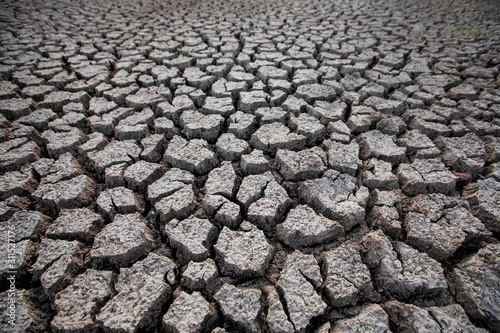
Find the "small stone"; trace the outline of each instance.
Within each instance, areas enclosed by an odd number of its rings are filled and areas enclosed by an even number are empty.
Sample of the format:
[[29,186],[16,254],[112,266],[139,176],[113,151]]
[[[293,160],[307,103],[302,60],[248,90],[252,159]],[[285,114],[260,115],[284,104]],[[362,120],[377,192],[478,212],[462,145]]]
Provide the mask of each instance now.
[[349,244],[345,244],[333,250],[324,253],[324,259],[326,263],[326,272],[327,276],[326,280],[325,289],[326,295],[333,306],[340,307],[351,305],[355,305],[359,300],[366,299],[374,291],[372,285],[370,273],[368,269],[362,262],[359,250],[356,246]]
[[463,120],[463,122],[471,132],[475,133],[475,134],[480,136],[489,135],[494,135],[500,131],[500,126],[495,124],[495,123],[488,121],[483,121],[477,120],[471,117],[468,117]]
[[[24,96],[29,97],[37,102],[43,100],[45,96],[56,90],[55,86],[50,86],[42,85],[40,86],[28,86],[22,89],[21,91],[21,95]],[[5,98],[10,98],[17,97],[13,95],[11,96],[6,96],[4,95]],[[11,82],[6,82],[9,83]]]
[[238,227],[242,219],[239,205],[232,202],[226,202],[218,209],[216,215],[215,213],[214,219],[222,225],[234,229]]
[[[20,86],[20,87],[27,86],[34,86],[42,84],[45,81],[41,78],[39,78],[34,75],[32,75],[30,69],[25,69],[27,70],[20,70],[16,71],[11,75],[14,82]],[[62,74],[66,77],[70,77],[75,80],[76,80],[76,78],[73,73],[73,75],[69,75],[66,73],[61,73],[57,75],[56,75],[53,79],[49,80],[49,84],[53,82],[55,78]]]
[[245,208],[248,208],[252,203],[260,198],[265,188],[270,181],[274,179],[269,171],[264,174],[251,175],[244,178],[240,186],[237,196],[237,200],[244,205]]
[[330,139],[334,141],[340,142],[346,144],[350,142],[351,140],[351,131],[347,125],[342,121],[336,121],[328,123],[327,129],[327,133],[330,135]]
[[457,177],[451,173],[441,161],[436,159],[429,159],[425,160],[417,159],[411,164],[401,164],[396,172],[402,190],[408,195],[413,196],[418,194],[433,193],[440,193],[447,194],[454,190],[456,185]]
[[[11,82],[7,81],[2,81],[0,84],[0,98],[3,99],[7,99],[16,97],[18,90],[19,89],[17,85]],[[24,88],[23,90],[23,95],[28,95],[24,93]]]
[[423,86],[434,86],[442,88],[445,90],[447,90],[455,86],[459,81],[460,83],[460,79],[447,74],[435,75],[425,73],[417,77],[417,83]]
[[354,74],[349,74],[344,77],[344,78],[340,80],[340,82],[347,93],[348,92],[355,92],[359,90],[364,86],[366,85],[368,81],[360,76],[360,73],[352,73]]
[[382,118],[379,112],[375,111],[373,108],[366,106],[351,106],[351,114],[346,124],[351,131],[355,134],[363,133],[368,131]]
[[393,115],[398,116],[402,114],[404,110],[404,105],[401,101],[391,100],[386,100],[386,99],[374,96],[371,96],[363,102],[363,106],[364,105],[371,107],[383,114],[389,115]]
[[181,221],[174,219],[165,225],[165,232],[170,242],[170,245],[178,250],[178,255],[181,261],[187,261],[192,260],[197,261],[202,261],[208,258],[211,245],[216,237],[218,229],[206,219],[201,219],[196,217],[192,217]]
[[85,112],[85,108],[83,104],[81,103],[69,103],[64,106],[63,107],[63,113],[66,114],[71,113],[78,114],[82,114]]
[[226,330],[223,328],[218,327],[214,329],[213,329],[211,333],[226,333]]
[[92,248],[89,253],[89,258],[94,266],[102,266],[106,264],[115,266],[122,267],[134,262],[146,253],[151,250],[155,242],[151,231],[147,225],[145,219],[138,213],[125,215],[116,215],[112,223],[105,226],[95,238]]
[[90,100],[89,104],[89,108],[88,110],[90,115],[97,115],[99,116],[110,112],[118,108],[119,107],[116,103],[112,101],[108,101],[106,98],[102,97],[94,97]]
[[208,216],[213,218],[222,225],[229,227],[232,229],[236,229],[241,221],[240,207],[235,203],[231,202],[223,196],[217,195],[212,195],[208,194],[203,198],[202,205],[203,209]]
[[286,70],[272,66],[261,66],[257,71],[256,76],[265,83],[266,83],[271,79],[275,79],[286,80],[288,77],[288,73]]
[[490,68],[486,68],[481,66],[471,66],[463,70],[460,74],[468,78],[476,78],[491,79],[495,77],[498,73],[498,70],[494,67]]
[[329,333],[331,329],[331,324],[328,322],[324,324],[319,327],[316,332],[319,333]]
[[208,172],[212,169],[217,166],[218,162],[217,158],[213,152],[208,149],[208,145],[205,140],[195,139],[188,141],[179,136],[175,136],[170,142],[164,154],[164,161],[175,167],[197,174],[203,174]]
[[462,84],[458,86],[451,88],[448,92],[451,98],[458,101],[459,100],[465,99],[469,100],[473,100],[477,99],[477,92],[473,85],[467,84]]
[[230,320],[246,331],[253,333],[257,333],[260,331],[258,323],[261,307],[260,303],[261,291],[257,289],[248,289],[235,287],[229,284],[224,284],[220,290],[213,296],[221,308],[224,315]]
[[190,295],[182,291],[174,301],[165,315],[164,315],[162,320],[163,328],[168,331],[183,332],[191,332],[195,333],[202,332],[214,325],[217,319],[217,313],[211,304],[207,302],[199,292],[194,292]]
[[313,209],[306,205],[299,205],[288,213],[286,220],[282,223],[277,225],[276,237],[288,245],[296,249],[304,247],[309,247],[320,244],[326,244],[344,235],[344,230],[339,223],[316,214]]
[[154,112],[149,108],[145,108],[142,112],[134,113],[127,117],[119,121],[115,128],[115,136],[119,141],[130,140],[140,141],[144,138],[148,136],[149,132],[149,126],[151,126],[153,122]]
[[497,180],[498,181],[500,181],[500,163],[497,162],[489,166],[486,170],[486,176],[487,178],[491,177]]
[[188,96],[183,95],[177,96],[173,99],[171,104],[167,102],[163,102],[157,105],[157,111],[161,114],[166,118],[172,121],[177,125],[179,124],[179,118],[182,113],[187,110],[194,110],[195,106],[192,100]]
[[214,247],[218,259],[222,264],[222,270],[224,274],[236,277],[246,277],[263,276],[270,262],[273,252],[273,248],[268,242],[263,232],[258,229],[247,222],[243,222],[242,227],[243,231],[233,231],[226,227],[223,228],[219,236],[217,243]]
[[[118,123],[128,117],[132,109],[130,108],[119,108],[115,110],[102,116],[97,116],[95,115],[87,118],[89,125],[90,129],[94,132],[99,132],[103,134],[108,137],[112,137],[115,133],[116,134],[114,130]],[[139,124],[138,128],[132,128],[130,132],[130,136],[134,136],[134,131],[136,131],[135,135],[139,137],[143,134],[137,132],[141,130],[141,126],[143,129],[145,124]],[[123,125],[121,131],[120,136],[123,140],[123,135],[129,135],[128,130],[128,126]]]
[[5,139],[9,139],[26,138],[31,140],[38,145],[43,145],[43,141],[41,135],[36,129],[31,126],[28,126],[15,124],[12,126],[12,130],[3,129],[4,136],[2,141],[5,141]]
[[100,194],[96,201],[97,205],[98,211],[106,220],[112,220],[118,214],[126,214],[140,212],[143,210],[144,204],[142,198],[129,189],[124,187],[117,187],[115,188],[109,188],[102,192]]
[[83,257],[81,252],[75,255],[69,254],[63,255],[55,262],[41,275],[40,280],[42,286],[46,295],[52,300],[55,298],[56,293],[62,290],[70,284],[73,279],[75,274],[83,267]]
[[106,66],[98,65],[89,65],[81,67],[80,67],[75,71],[78,76],[86,80],[88,80],[94,77],[103,73],[108,73],[108,70]]
[[440,136],[449,136],[451,132],[450,128],[443,124],[435,122],[427,121],[420,118],[416,117],[408,124],[408,128],[412,130],[417,130],[431,139],[435,139]]
[[197,262],[191,261],[188,265],[182,276],[181,285],[191,290],[207,290],[211,292],[215,286],[217,277],[219,276],[216,264],[212,259],[209,258],[202,262]]

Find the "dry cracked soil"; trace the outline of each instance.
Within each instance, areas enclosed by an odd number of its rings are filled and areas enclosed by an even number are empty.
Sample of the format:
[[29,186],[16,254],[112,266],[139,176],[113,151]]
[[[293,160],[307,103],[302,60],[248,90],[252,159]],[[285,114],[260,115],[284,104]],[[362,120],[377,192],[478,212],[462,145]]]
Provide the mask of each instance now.
[[395,0],[173,1],[148,0],[0,1],[0,292],[1,332],[291,332],[500,332],[500,3],[495,0]]

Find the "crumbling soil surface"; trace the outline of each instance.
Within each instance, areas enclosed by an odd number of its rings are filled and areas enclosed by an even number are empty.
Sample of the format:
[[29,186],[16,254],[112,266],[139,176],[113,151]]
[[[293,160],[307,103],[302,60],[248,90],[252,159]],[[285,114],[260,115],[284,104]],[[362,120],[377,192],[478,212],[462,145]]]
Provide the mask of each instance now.
[[381,1],[372,0],[198,1],[122,0],[52,1],[1,1],[0,6],[0,299],[0,332],[271,332],[500,332],[500,2],[491,0]]

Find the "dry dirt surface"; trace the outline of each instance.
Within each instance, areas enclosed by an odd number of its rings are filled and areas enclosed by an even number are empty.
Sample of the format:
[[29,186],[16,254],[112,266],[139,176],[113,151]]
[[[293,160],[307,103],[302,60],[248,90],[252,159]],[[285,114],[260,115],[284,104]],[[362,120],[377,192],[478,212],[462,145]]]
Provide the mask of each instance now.
[[500,1],[493,0],[380,1],[376,0],[192,1],[129,0],[0,1],[0,332],[272,332],[500,332]]

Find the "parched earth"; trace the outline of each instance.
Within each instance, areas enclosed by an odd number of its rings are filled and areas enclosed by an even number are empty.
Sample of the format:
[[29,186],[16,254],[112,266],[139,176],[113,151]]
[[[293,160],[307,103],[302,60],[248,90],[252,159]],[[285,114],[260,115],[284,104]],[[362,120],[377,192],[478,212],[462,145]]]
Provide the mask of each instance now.
[[0,275],[1,332],[444,332],[500,332],[500,2],[492,0],[380,1],[373,0],[197,1],[124,0],[1,1],[0,8],[0,229],[2,233]]

